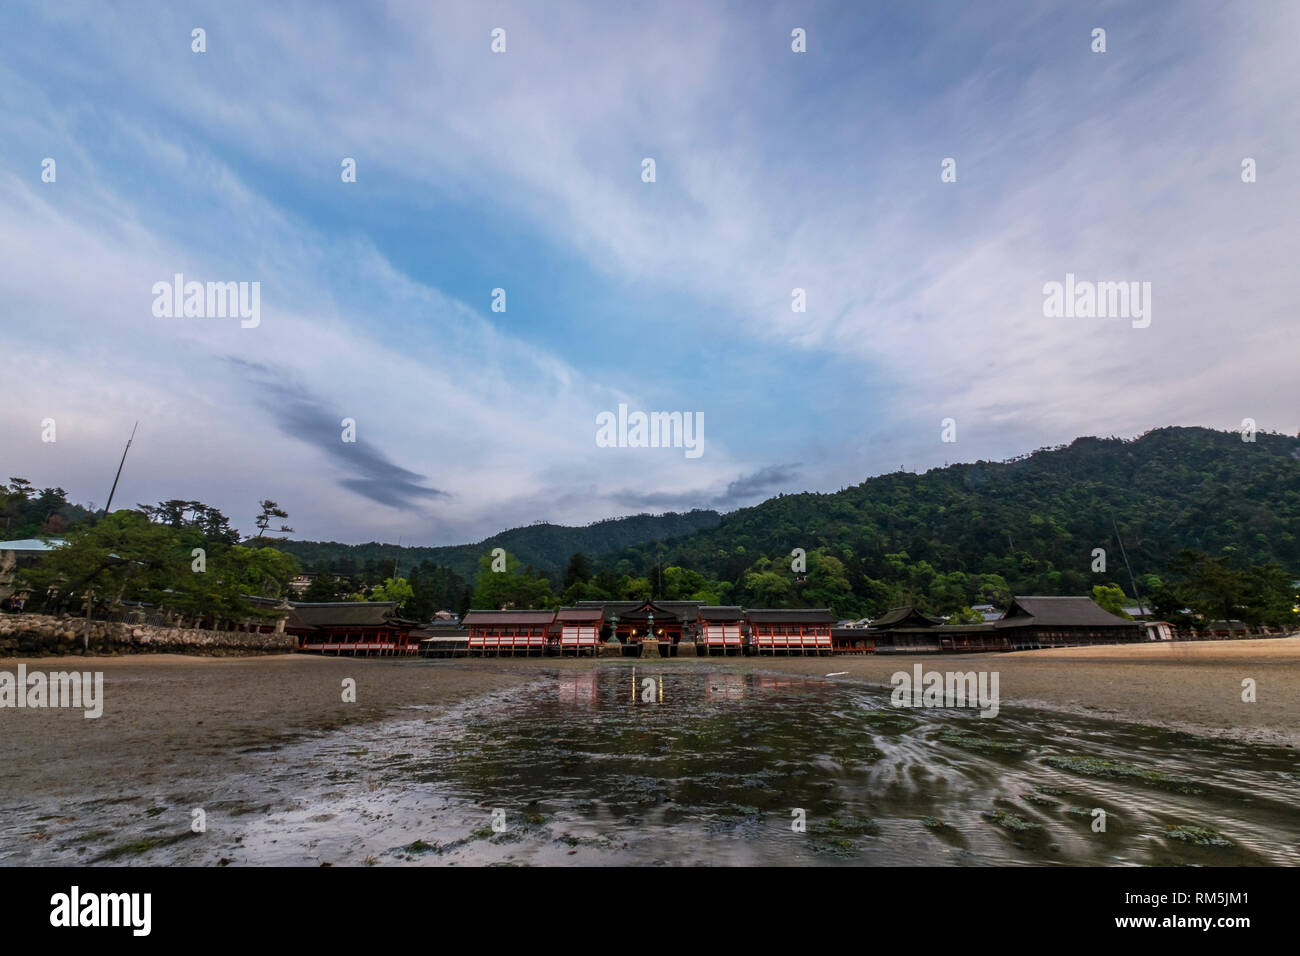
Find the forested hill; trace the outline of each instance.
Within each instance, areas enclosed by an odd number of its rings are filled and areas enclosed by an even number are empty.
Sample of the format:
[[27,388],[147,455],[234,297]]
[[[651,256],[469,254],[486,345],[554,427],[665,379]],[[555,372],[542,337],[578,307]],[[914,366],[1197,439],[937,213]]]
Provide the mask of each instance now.
[[[622,573],[641,574],[651,565],[679,566],[732,586],[726,592],[732,600],[761,599],[765,571],[789,579],[791,549],[818,550],[842,563],[848,589],[870,610],[911,598],[930,607],[988,595],[979,585],[979,575],[998,575],[1014,593],[1085,594],[1094,584],[1116,582],[1132,593],[1112,526],[1113,515],[1136,575],[1164,573],[1183,547],[1227,557],[1242,565],[1277,561],[1293,576],[1300,576],[1300,439],[1261,432],[1250,443],[1240,433],[1168,426],[1131,440],[1086,438],[1007,462],[959,464],[918,474],[898,473],[880,476],[835,493],[786,495],[725,515],[717,525],[663,546],[637,545],[600,558],[594,565]],[[1106,549],[1107,572],[1092,572],[1094,548]],[[826,599],[832,595],[790,595],[790,599]]]
[[305,568],[354,573],[370,565],[387,565],[389,574],[395,558],[402,572],[425,560],[453,570],[463,578],[473,581],[479,559],[498,547],[504,548],[512,558],[552,576],[561,574],[573,553],[599,554],[636,544],[684,536],[717,525],[721,515],[711,510],[694,510],[687,513],[668,513],[661,515],[640,515],[603,520],[584,527],[563,526],[543,523],[507,530],[475,544],[437,547],[402,547],[374,542],[358,545],[327,542],[281,540],[268,543],[296,556]]

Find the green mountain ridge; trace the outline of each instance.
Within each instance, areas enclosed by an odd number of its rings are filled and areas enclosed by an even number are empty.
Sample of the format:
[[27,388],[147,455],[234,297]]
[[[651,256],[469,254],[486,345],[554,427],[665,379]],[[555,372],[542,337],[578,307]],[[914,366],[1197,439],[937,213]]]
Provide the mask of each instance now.
[[[1117,583],[1132,597],[1132,587],[1114,530],[1117,526],[1136,578],[1166,574],[1184,548],[1224,557],[1239,565],[1277,563],[1294,577],[1300,576],[1300,438],[1261,432],[1249,443],[1239,433],[1168,426],[1130,440],[1089,437],[1007,461],[949,465],[919,474],[897,473],[878,476],[837,492],[785,495],[724,515],[718,525],[653,548],[638,544],[598,558],[594,565],[634,575],[654,566],[679,566],[732,586],[723,590],[733,602],[777,600],[799,603],[812,600],[875,613],[899,602],[947,609],[1001,591],[1023,594],[1085,594],[1095,585]],[[786,588],[794,548],[807,551],[811,586],[815,553],[836,563],[820,590],[808,594],[802,581]],[[1092,571],[1097,548],[1105,550],[1105,572]]]
[[[955,464],[917,474],[901,472],[877,476],[836,492],[781,495],[722,516],[710,511],[611,519],[580,528],[543,524],[507,530],[475,544],[432,548],[280,541],[274,545],[296,555],[308,569],[345,571],[357,564],[395,562],[400,573],[425,560],[450,568],[467,581],[474,580],[480,562],[497,547],[548,577],[558,594],[569,556],[582,551],[604,584],[588,597],[648,587],[655,596],[687,597],[696,592],[742,604],[832,605],[845,614],[874,613],[903,602],[943,611],[981,600],[1003,601],[1007,593],[1084,594],[1097,584],[1118,584],[1131,598],[1132,586],[1114,531],[1117,526],[1138,583],[1167,573],[1182,549],[1194,549],[1244,565],[1274,563],[1300,578],[1300,438],[1263,432],[1247,443],[1239,433],[1192,427],[1165,427],[1131,439],[1089,437],[1001,462]],[[809,554],[806,581],[790,567],[796,547]],[[686,569],[694,585],[675,590],[669,568]],[[1105,571],[1094,571],[1095,549],[1105,550]]]
[[294,555],[306,569],[350,573],[370,565],[386,566],[390,575],[395,561],[399,573],[428,560],[472,581],[480,559],[499,546],[513,558],[550,576],[560,575],[572,553],[598,554],[639,543],[677,538],[717,524],[721,518],[718,512],[698,509],[685,513],[646,514],[601,520],[586,526],[566,526],[544,523],[505,530],[475,544],[427,547],[410,547],[374,542],[359,545],[279,539],[263,542]]

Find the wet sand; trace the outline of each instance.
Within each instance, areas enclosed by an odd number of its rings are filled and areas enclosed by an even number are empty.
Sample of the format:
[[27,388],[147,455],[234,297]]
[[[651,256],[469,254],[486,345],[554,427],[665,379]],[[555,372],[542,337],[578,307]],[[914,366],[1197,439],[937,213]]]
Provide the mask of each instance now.
[[[803,674],[849,673],[843,678],[888,686],[891,675],[920,663],[924,670],[953,671],[988,670],[998,672],[1002,706],[1024,706],[1168,728],[1203,736],[1260,744],[1300,747],[1300,635],[1287,638],[1124,645],[1027,651],[1003,654],[844,656],[832,658],[763,658],[760,666]],[[1255,680],[1255,703],[1242,702],[1243,679]]]
[[[757,671],[819,676],[847,671],[835,680],[888,685],[891,674],[920,663],[925,670],[997,670],[1002,706],[1026,706],[1175,729],[1201,736],[1280,746],[1300,746],[1300,636],[1283,639],[1095,647],[1000,654],[683,659],[652,661],[535,658],[409,661],[312,657],[304,655],[227,659],[168,656],[0,660],[0,670],[65,670],[90,666],[104,672],[105,711],[100,719],[84,720],[80,711],[0,709],[0,727],[8,758],[0,769],[0,793],[79,793],[91,782],[106,789],[123,780],[143,785],[209,770],[218,757],[237,773],[241,755],[255,756],[302,737],[410,713],[435,713],[478,696],[545,678],[548,674],[590,670],[596,663],[745,672]],[[1257,681],[1257,703],[1241,702],[1243,678]],[[357,703],[342,702],[342,679],[356,680]]]
[[[86,720],[81,711],[0,709],[0,729],[8,759],[0,765],[0,793],[72,793],[83,791],[89,780],[111,788],[116,780],[142,785],[207,771],[218,757],[238,774],[241,755],[254,755],[308,735],[397,716],[409,708],[446,708],[473,696],[517,685],[538,676],[537,662],[459,662],[447,667],[422,666],[423,662],[376,658],[356,659],[295,655],[225,658],[153,655],[124,657],[0,659],[0,669],[16,674],[19,663],[31,671],[91,670],[104,672],[104,715]],[[356,680],[356,703],[343,703],[343,679]]]

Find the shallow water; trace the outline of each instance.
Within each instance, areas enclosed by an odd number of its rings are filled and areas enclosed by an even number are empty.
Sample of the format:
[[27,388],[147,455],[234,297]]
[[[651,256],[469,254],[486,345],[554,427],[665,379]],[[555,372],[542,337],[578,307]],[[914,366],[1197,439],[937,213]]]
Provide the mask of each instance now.
[[[414,707],[407,718],[358,727],[239,757],[238,770],[214,766],[210,776],[143,792],[58,802],[33,796],[0,808],[0,863],[282,864],[963,864],[1300,864],[1300,760],[1289,750],[1203,740],[1174,732],[1004,707],[995,719],[979,719],[973,711],[892,708],[887,691],[825,678],[786,677],[691,662],[638,663],[605,662],[587,672],[550,674],[529,685],[435,714]],[[206,833],[189,829],[194,806],[206,811]],[[1095,810],[1105,811],[1105,832],[1094,832]]]

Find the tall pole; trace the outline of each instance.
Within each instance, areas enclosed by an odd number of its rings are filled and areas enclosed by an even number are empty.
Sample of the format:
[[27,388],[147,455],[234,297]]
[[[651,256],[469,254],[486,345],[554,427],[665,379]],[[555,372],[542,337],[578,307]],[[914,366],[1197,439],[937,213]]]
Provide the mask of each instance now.
[[127,443],[112,486],[105,509],[106,515],[111,513],[111,504],[125,460],[138,426],[138,419],[133,427],[132,434]]
[[1122,540],[1112,512],[1112,524],[1116,537],[1121,549],[1122,556],[1130,577],[1130,581],[1134,592],[1134,596],[1138,603],[1139,614],[1145,614],[1145,611],[1131,566],[1127,557]]

